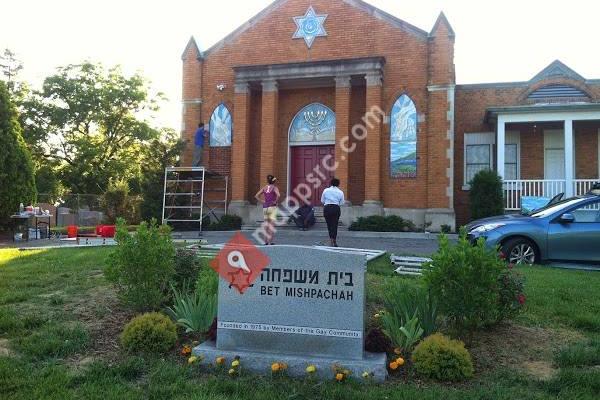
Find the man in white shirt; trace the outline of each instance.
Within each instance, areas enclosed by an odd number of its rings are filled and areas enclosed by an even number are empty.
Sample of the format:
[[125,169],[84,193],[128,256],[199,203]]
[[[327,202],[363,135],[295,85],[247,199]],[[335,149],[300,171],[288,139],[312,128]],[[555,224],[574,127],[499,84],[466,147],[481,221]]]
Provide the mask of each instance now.
[[337,234],[339,221],[341,214],[341,210],[340,206],[345,203],[345,197],[343,191],[339,189],[340,182],[338,178],[333,178],[329,187],[324,190],[321,197],[321,201],[324,206],[324,216],[327,223],[331,246],[334,247],[338,247],[337,240]]

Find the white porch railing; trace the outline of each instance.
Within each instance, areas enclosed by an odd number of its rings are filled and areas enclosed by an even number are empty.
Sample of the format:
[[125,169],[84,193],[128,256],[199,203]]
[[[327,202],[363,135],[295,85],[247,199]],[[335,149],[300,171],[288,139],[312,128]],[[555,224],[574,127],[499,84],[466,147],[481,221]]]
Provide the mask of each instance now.
[[573,181],[574,187],[574,195],[578,196],[583,195],[589,192],[594,184],[600,182],[600,179],[577,179]]
[[561,193],[565,193],[566,184],[565,180],[504,180],[505,208],[508,211],[515,211],[521,209],[521,197],[525,196],[542,197],[551,198]]
[[[521,209],[521,198],[524,196],[551,198],[561,193],[565,193],[567,184],[566,180],[505,180],[503,183],[505,198],[505,209],[508,211],[517,211]],[[600,182],[600,179],[577,179],[572,181],[574,195],[582,195],[589,192],[594,183]]]

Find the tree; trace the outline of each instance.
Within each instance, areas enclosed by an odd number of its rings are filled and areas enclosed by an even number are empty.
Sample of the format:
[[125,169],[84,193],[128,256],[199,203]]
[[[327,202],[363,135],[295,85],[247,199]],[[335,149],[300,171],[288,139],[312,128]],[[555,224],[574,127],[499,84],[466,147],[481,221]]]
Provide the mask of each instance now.
[[11,99],[5,83],[0,82],[0,225],[6,224],[10,215],[17,211],[20,203],[32,203],[35,199],[36,194],[33,167],[31,156],[23,139],[16,109]]
[[485,169],[476,174],[470,183],[471,187],[469,194],[471,214],[472,219],[477,219],[500,215],[504,214],[504,202],[502,186],[502,181],[495,171]]
[[18,75],[23,68],[23,64],[20,60],[16,58],[16,54],[9,49],[7,47],[1,55],[0,53],[0,70],[6,82],[7,89],[11,95],[13,103],[19,106],[21,101],[24,99],[28,92],[28,88],[26,84],[18,80]]
[[58,175],[64,186],[74,193],[101,194],[105,192],[110,178],[130,181],[141,173],[140,163],[146,148],[160,138],[161,132],[154,128],[141,118],[158,110],[157,103],[162,97],[161,93],[151,96],[148,82],[138,74],[126,77],[118,67],[107,69],[100,65],[86,62],[82,64],[60,67],[57,73],[45,79],[42,90],[33,92],[22,104],[26,114],[24,120],[25,138],[35,157],[43,165],[44,160],[58,162]]
[[153,140],[144,150],[144,155],[141,166],[141,173],[140,190],[143,198],[141,206],[141,217],[145,220],[149,220],[155,218],[160,221],[162,217],[162,206],[164,185],[164,172],[166,167],[176,166],[180,155],[184,149],[185,141],[178,139],[176,132],[171,129],[163,129],[160,138]]

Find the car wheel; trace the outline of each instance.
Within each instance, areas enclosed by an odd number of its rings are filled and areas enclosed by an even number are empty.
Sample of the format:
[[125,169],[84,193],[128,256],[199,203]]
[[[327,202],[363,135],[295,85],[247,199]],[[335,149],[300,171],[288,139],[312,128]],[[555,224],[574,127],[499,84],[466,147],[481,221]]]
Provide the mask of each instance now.
[[515,238],[507,241],[502,247],[503,252],[506,256],[506,260],[511,264],[520,265],[524,264],[529,265],[534,264],[539,258],[538,252],[536,247],[530,240],[523,238]]

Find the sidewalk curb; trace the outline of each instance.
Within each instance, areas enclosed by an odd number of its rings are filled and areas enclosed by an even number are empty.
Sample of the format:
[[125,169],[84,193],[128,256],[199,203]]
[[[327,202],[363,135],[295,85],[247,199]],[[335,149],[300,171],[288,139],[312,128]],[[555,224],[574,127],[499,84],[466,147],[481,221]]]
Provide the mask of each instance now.
[[[381,232],[359,231],[355,231],[339,230],[339,237],[356,238],[372,238],[395,239],[404,239],[437,240],[441,234],[436,233],[406,232]],[[327,235],[327,230],[311,230],[305,231],[285,229],[277,231],[277,235],[306,236],[313,236],[316,234],[323,235]],[[203,236],[230,234],[235,231],[207,231],[202,233]],[[458,240],[458,234],[446,234],[447,237],[452,240]],[[241,231],[246,233],[255,231],[252,229],[242,229]],[[182,234],[184,235],[190,232],[178,232],[174,234]]]

